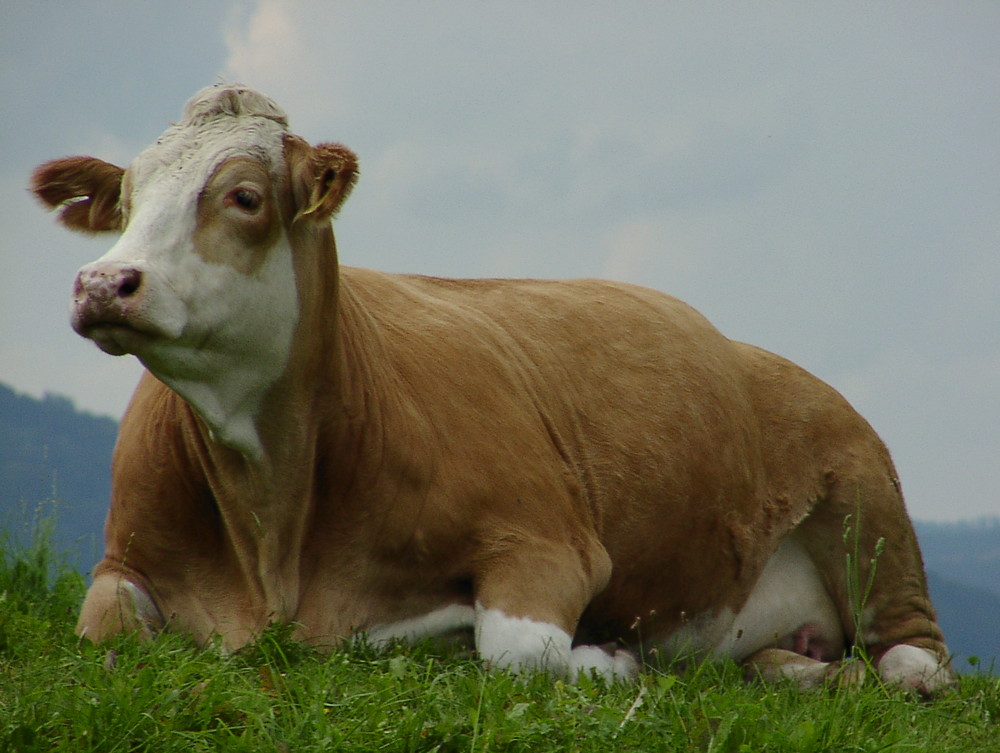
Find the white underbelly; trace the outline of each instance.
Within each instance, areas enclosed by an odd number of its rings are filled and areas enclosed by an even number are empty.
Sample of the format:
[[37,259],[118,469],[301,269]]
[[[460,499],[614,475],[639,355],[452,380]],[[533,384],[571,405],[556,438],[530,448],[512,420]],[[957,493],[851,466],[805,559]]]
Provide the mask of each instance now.
[[843,632],[836,608],[806,550],[793,534],[783,540],[766,565],[746,602],[737,614],[727,609],[715,615],[704,615],[694,618],[663,643],[669,657],[678,658],[693,654],[741,660],[764,648],[776,646],[792,648],[788,644],[794,635],[808,625],[809,632],[828,644],[843,644]]
[[[807,626],[811,635],[829,645],[840,645],[843,641],[843,633],[837,611],[821,580],[818,571],[802,545],[793,534],[784,539],[767,563],[745,604],[737,614],[727,609],[717,614],[696,616],[657,647],[670,658],[682,658],[693,655],[727,658],[739,661],[765,648],[778,646],[793,649],[790,643],[795,635]],[[397,639],[410,642],[474,628],[476,624],[476,611],[472,606],[451,604],[419,616],[373,626],[362,634],[372,645],[383,645]]]

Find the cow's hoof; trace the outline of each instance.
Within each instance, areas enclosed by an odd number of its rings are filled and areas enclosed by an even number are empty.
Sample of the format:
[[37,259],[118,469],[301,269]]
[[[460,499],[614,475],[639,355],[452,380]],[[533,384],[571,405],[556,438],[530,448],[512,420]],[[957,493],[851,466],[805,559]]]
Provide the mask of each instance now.
[[955,684],[955,677],[947,665],[939,661],[936,655],[925,649],[905,644],[899,644],[886,651],[878,661],[877,670],[883,681],[888,685],[897,687],[925,698],[933,697],[950,688]]
[[758,679],[767,683],[775,683],[789,682],[801,689],[813,688],[824,684],[840,669],[839,664],[824,662],[786,650],[773,648],[759,651],[744,661],[744,673],[747,680]]
[[582,675],[596,674],[610,682],[631,680],[639,674],[639,663],[637,659],[631,652],[624,649],[616,648],[607,649],[594,645],[576,646],[572,651],[570,661],[570,673],[571,679],[576,680]]
[[859,659],[850,659],[830,664],[833,671],[830,672],[829,677],[831,682],[842,688],[857,688],[863,685],[868,675],[866,662]]

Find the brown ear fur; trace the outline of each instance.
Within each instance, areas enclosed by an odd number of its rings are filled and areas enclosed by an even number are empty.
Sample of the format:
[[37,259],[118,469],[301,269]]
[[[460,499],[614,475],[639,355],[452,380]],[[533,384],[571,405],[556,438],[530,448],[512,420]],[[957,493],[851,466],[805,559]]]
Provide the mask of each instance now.
[[310,146],[299,138],[291,137],[288,143],[289,150],[288,155],[296,204],[295,221],[306,217],[318,221],[325,221],[335,215],[352,190],[358,178],[358,166],[356,154],[341,144],[327,143]]
[[59,220],[70,229],[91,233],[120,231],[122,222],[120,206],[120,196],[123,168],[92,157],[68,157],[51,161],[37,167],[32,175],[30,189],[48,207],[59,210]]

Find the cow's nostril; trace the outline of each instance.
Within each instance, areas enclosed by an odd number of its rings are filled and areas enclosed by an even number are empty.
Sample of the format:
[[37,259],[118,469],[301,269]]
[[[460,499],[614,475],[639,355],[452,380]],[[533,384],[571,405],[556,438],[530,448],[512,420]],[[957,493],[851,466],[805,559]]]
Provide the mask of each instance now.
[[121,298],[126,298],[135,295],[142,283],[142,273],[138,270],[130,269],[128,270],[123,270],[119,279],[117,287],[117,295]]

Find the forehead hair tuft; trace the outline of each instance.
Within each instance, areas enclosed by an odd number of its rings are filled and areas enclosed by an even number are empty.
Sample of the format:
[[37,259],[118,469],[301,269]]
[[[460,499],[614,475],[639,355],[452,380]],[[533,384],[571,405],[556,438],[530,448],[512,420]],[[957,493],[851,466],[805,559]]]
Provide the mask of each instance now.
[[220,116],[243,117],[259,117],[274,121],[284,128],[288,128],[288,119],[286,113],[268,97],[241,84],[217,84],[200,91],[185,104],[180,126],[197,126]]
[[[127,171],[124,186],[134,191],[143,191],[145,186],[164,185],[164,181],[184,180],[199,191],[214,169],[226,159],[244,155],[257,159],[270,170],[277,170],[283,163],[284,136],[289,133],[287,115],[276,103],[262,94],[244,85],[229,83],[208,87],[200,91],[185,104],[181,121],[167,129],[154,144],[138,155]],[[185,188],[171,188],[184,194]]]

